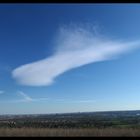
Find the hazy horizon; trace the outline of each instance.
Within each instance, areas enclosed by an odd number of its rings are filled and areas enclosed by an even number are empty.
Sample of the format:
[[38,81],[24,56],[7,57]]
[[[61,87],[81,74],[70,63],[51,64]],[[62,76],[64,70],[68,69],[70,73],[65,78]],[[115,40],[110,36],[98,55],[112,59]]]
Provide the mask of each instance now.
[[73,114],[82,113],[80,114],[85,113],[98,113],[102,112],[100,113],[107,112],[123,112],[127,111],[125,112],[129,111],[133,111],[131,112],[136,111],[140,111],[140,110],[100,110],[96,111],[90,111],[76,112],[59,112],[45,113],[26,113],[28,114],[25,113],[21,114],[23,113],[15,114],[17,113],[13,114],[12,113],[10,114],[0,114],[0,116],[11,115],[18,115],[16,116],[20,115],[18,116],[23,115],[52,115],[61,114],[59,115],[64,114]]

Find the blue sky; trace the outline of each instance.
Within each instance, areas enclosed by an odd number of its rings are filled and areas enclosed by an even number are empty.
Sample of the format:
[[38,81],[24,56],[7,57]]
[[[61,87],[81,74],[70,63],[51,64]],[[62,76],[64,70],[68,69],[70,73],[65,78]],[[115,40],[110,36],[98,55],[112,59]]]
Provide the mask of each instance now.
[[140,85],[139,87],[140,79],[139,73],[140,69],[139,61],[140,59],[140,4],[0,4],[0,114],[51,113],[74,112],[120,110],[133,110],[140,109]]

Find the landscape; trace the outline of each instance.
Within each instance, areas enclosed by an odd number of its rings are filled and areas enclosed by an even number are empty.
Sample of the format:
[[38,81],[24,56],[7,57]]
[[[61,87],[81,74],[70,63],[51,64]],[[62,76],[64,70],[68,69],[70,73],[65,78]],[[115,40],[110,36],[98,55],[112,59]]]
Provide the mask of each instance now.
[[0,137],[59,137],[140,137],[140,4],[102,3],[81,3],[77,4],[71,3],[64,3],[60,4],[54,3],[1,3],[0,6]]
[[108,136],[112,137],[121,136],[132,136],[130,137],[140,136],[140,110],[136,111],[121,111],[89,112],[74,113],[54,114],[47,114],[25,115],[1,115],[0,118],[0,136],[34,136],[61,137],[72,137],[76,136],[80,137],[82,136],[86,137],[99,136]]

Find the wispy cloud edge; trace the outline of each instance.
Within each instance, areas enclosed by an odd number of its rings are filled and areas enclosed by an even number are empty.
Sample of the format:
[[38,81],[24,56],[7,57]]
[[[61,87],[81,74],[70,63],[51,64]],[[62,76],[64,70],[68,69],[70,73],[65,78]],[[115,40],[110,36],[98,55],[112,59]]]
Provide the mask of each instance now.
[[22,96],[23,98],[24,99],[19,101],[24,101],[29,102],[34,100],[22,91],[18,91],[18,94]]

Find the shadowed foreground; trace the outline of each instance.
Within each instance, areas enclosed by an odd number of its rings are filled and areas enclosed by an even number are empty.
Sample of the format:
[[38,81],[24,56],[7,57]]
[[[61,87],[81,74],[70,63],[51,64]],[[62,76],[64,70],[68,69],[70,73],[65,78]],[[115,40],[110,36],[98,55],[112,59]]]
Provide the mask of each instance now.
[[83,129],[59,129],[37,128],[5,128],[0,128],[0,136],[32,136],[49,136],[53,137],[58,136],[68,137],[77,136],[100,136],[98,137],[105,136],[130,136],[134,137],[136,136],[140,136],[140,129],[134,129],[120,128],[122,129],[113,128],[97,129],[99,128]]

